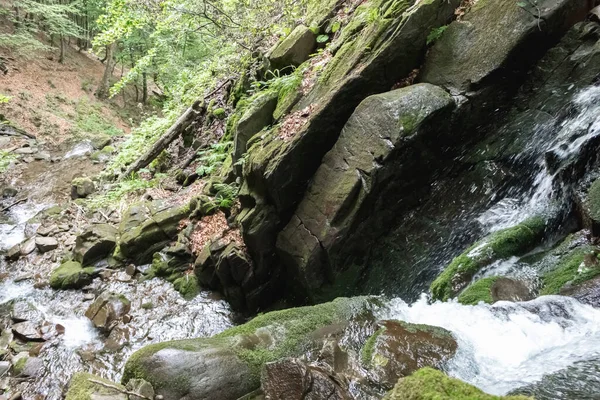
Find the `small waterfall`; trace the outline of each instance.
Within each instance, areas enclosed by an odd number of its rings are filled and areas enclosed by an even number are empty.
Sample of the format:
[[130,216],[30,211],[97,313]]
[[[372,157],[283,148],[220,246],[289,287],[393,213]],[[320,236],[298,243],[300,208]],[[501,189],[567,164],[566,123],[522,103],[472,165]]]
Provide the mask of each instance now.
[[397,298],[390,301],[387,309],[380,317],[386,319],[397,319],[409,322],[444,327],[453,333],[459,345],[456,356],[447,367],[447,373],[472,384],[491,394],[503,395],[513,390],[541,380],[545,375],[555,373],[577,362],[600,356],[600,310],[580,303],[572,298],[557,296],[546,296],[527,302],[518,303],[502,302],[491,305],[464,306],[452,301],[444,303],[438,302],[430,304],[424,294],[418,301],[411,305]]

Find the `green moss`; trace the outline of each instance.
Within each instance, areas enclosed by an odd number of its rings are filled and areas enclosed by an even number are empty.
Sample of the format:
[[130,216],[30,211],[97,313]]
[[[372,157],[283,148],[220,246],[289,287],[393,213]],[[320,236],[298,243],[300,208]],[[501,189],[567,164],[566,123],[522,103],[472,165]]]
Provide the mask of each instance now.
[[493,300],[491,292],[492,287],[499,277],[497,276],[480,279],[466,288],[458,297],[458,302],[465,305],[475,305],[481,302],[492,304]]
[[477,388],[459,380],[449,377],[442,372],[431,368],[423,368],[408,377],[400,379],[395,388],[384,397],[384,400],[488,400],[526,400],[531,398],[523,396],[505,396],[505,397],[489,395]]
[[374,334],[370,336],[368,340],[366,341],[361,349],[360,355],[362,364],[367,367],[370,366],[374,351],[377,339],[385,330],[385,328],[380,328],[382,329],[377,330]]
[[154,306],[152,302],[146,302],[142,304],[141,303],[141,308],[145,310],[149,310],[154,308]]
[[597,250],[591,246],[583,246],[572,251],[561,259],[555,268],[551,271],[545,274],[542,278],[543,286],[540,292],[541,295],[559,294],[562,288],[568,283],[575,285],[579,284],[600,275],[600,267],[596,266],[586,267],[584,262],[587,255]]
[[214,110],[213,109],[212,114],[213,116],[218,119],[225,119],[226,117],[226,110],[223,108],[218,108]]
[[13,374],[15,375],[21,375],[25,367],[28,357],[24,356],[26,357],[20,357],[17,361],[13,366]]
[[587,206],[589,210],[590,216],[592,219],[597,221],[600,220],[600,178],[592,184],[588,192],[587,201]]
[[[304,352],[314,338],[314,333],[319,329],[332,324],[347,321],[359,310],[363,309],[372,303],[367,298],[359,297],[350,299],[344,298],[337,299],[332,302],[313,306],[302,307],[270,312],[259,316],[244,324],[229,329],[213,337],[166,342],[148,346],[134,353],[126,363],[122,382],[126,382],[130,379],[137,378],[148,380],[156,388],[166,384],[165,382],[152,382],[152,377],[147,374],[141,366],[143,360],[163,349],[168,348],[195,351],[208,347],[222,347],[231,348],[241,360],[247,364],[250,370],[253,382],[258,387],[260,383],[260,374],[263,364],[290,356],[298,356]],[[255,335],[258,329],[272,326],[269,331],[279,331],[284,332],[282,338],[267,346],[263,343],[249,347],[237,344],[241,342],[240,337]]]
[[513,227],[496,232],[472,246],[453,260],[450,264],[436,279],[430,286],[433,299],[445,301],[454,296],[464,287],[481,268],[497,260],[524,254],[538,245],[543,237],[545,228],[545,220],[539,217],[533,217]]
[[197,296],[200,292],[200,287],[196,276],[192,274],[184,274],[183,276],[176,279],[173,283],[175,289],[187,300],[189,300]]
[[[93,395],[103,395],[109,397],[122,395],[123,391],[125,391],[125,387],[100,377],[88,373],[78,372],[73,375],[70,382],[69,387],[65,400],[92,400]],[[120,391],[91,382],[90,379],[104,383],[113,386],[118,387]]]
[[82,268],[81,263],[74,261],[67,261],[59,266],[58,268],[53,271],[50,277],[50,286],[54,289],[73,289],[80,288],[90,283],[95,270],[93,267]]

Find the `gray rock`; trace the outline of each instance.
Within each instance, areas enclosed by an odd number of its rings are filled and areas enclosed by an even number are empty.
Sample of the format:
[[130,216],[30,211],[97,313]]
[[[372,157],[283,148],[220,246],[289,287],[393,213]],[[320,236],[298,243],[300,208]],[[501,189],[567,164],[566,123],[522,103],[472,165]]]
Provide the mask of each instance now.
[[27,341],[44,341],[43,336],[39,329],[39,325],[40,324],[28,321],[17,323],[12,325],[12,330],[15,335],[21,339]]
[[51,159],[51,155],[48,152],[42,151],[34,155],[34,159],[40,161],[48,161]]
[[150,399],[154,399],[155,393],[152,385],[148,382],[142,379],[133,379],[128,382],[126,386],[129,391],[141,395],[141,396],[130,395],[129,400],[137,400]]
[[41,253],[44,253],[55,249],[58,248],[58,242],[55,238],[51,237],[36,237],[35,239],[35,243],[38,249]]
[[77,236],[73,253],[73,258],[84,266],[89,265],[110,255],[114,249],[117,241],[118,230],[111,225],[105,224],[94,224],[86,228],[81,234]]
[[57,232],[58,228],[56,224],[51,224],[49,225],[42,225],[37,229],[36,233],[41,236],[47,236],[51,234],[53,234]]
[[36,249],[36,245],[35,238],[30,238],[20,244],[20,250],[21,256],[25,256],[31,254]]
[[84,177],[80,178],[77,178],[72,181],[71,186],[71,198],[74,199],[80,198],[84,198],[91,194],[96,190],[94,182],[89,178]]
[[15,197],[18,193],[18,191],[16,188],[12,187],[5,187],[2,191],[2,196],[5,198]]
[[43,313],[36,308],[33,304],[26,300],[16,300],[13,304],[11,315],[12,320],[16,322],[22,322],[26,321],[39,322],[43,319]]
[[[349,257],[367,251],[370,244],[356,227],[361,226],[370,235],[374,235],[382,224],[369,216],[386,211],[394,214],[395,199],[428,173],[426,168],[433,168],[436,161],[434,155],[414,149],[438,146],[438,139],[448,134],[444,122],[456,107],[451,96],[439,87],[427,84],[418,84],[409,87],[369,97],[358,106],[344,128],[336,144],[324,158],[303,199],[289,223],[278,236],[277,247],[286,266],[298,280],[295,286],[311,299],[324,284],[332,284],[335,288],[335,277],[344,273],[353,263]],[[359,282],[346,279],[339,283],[345,285],[340,291],[347,290],[347,285],[354,286]],[[358,279],[362,274],[347,272]],[[341,293],[333,288],[329,289],[334,293]],[[417,167],[420,174],[413,173]]]
[[278,69],[282,69],[288,67],[296,67],[306,61],[316,48],[316,35],[307,26],[299,25],[280,43],[276,47],[272,52],[269,58],[273,68]]
[[128,299],[121,295],[109,292],[103,292],[88,308],[85,313],[85,316],[90,319],[95,327],[107,334],[117,325],[121,322],[124,316],[130,311],[131,305]]
[[10,368],[10,363],[7,361],[0,361],[0,377],[4,376]]
[[14,149],[14,153],[24,155],[28,155],[33,154],[37,152],[37,148],[31,147],[23,147],[15,150]]
[[20,256],[20,245],[18,244],[12,247],[6,252],[5,257],[7,260],[12,261],[17,261]]

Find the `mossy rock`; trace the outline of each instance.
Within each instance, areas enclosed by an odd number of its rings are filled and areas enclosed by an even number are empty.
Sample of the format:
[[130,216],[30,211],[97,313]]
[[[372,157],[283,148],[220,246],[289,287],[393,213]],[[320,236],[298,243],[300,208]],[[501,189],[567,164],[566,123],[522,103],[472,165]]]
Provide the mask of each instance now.
[[481,302],[492,304],[498,301],[523,301],[530,300],[532,297],[529,290],[526,285],[519,281],[499,276],[493,276],[478,280],[467,287],[458,297],[458,302],[465,305],[475,305]]
[[187,301],[197,296],[200,292],[200,288],[197,277],[193,274],[184,274],[183,276],[177,279],[173,283],[174,287]]
[[[124,393],[127,389],[123,386],[92,374],[82,372],[78,372],[73,375],[70,382],[68,391],[64,400],[93,400],[101,398],[115,400],[126,400],[129,398]],[[98,381],[115,388],[113,388],[93,382],[94,381]]]
[[450,378],[442,372],[431,368],[423,368],[408,377],[400,379],[394,389],[385,396],[383,400],[533,400],[532,398],[524,396],[498,396],[490,395],[471,385],[454,378]]
[[345,324],[356,314],[371,310],[378,305],[369,298],[340,298],[332,302],[314,306],[295,308],[263,314],[244,324],[227,330],[210,338],[187,339],[156,344],[145,347],[133,354],[126,363],[123,378],[123,384],[133,378],[143,379],[151,383],[159,395],[163,395],[165,400],[178,399],[186,395],[192,398],[216,398],[218,393],[221,398],[238,398],[259,388],[260,384],[260,372],[265,363],[288,357],[299,356],[311,348],[320,349],[323,328],[336,324]]
[[575,248],[569,251],[560,258],[552,270],[546,273],[542,277],[543,288],[539,291],[541,295],[561,294],[562,291],[568,287],[576,286],[594,278],[600,275],[600,263],[598,256],[600,249],[594,246],[588,245],[583,245]]
[[53,271],[50,277],[50,286],[54,289],[79,289],[91,283],[96,270],[93,267],[83,268],[79,262],[73,261],[67,261],[59,266],[58,268]]
[[276,69],[282,69],[288,67],[296,67],[307,60],[316,47],[316,35],[311,29],[303,25],[299,25],[280,43],[276,47],[272,52],[269,58],[272,66]]
[[540,217],[533,217],[513,227],[496,232],[472,246],[452,261],[430,286],[433,299],[445,301],[456,295],[467,286],[475,274],[483,268],[495,261],[524,254],[539,245],[544,236],[546,221]]

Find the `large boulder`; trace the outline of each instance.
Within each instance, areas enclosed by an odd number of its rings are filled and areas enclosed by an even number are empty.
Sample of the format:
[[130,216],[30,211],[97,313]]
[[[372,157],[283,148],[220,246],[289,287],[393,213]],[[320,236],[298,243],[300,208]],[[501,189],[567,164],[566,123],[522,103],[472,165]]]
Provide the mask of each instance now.
[[[360,104],[344,128],[337,143],[324,159],[290,222],[279,235],[277,246],[289,273],[297,280],[296,284],[312,300],[343,293],[347,286],[353,286],[361,274],[360,261],[361,254],[368,250],[376,231],[382,227],[376,217],[380,212],[395,213],[395,199],[410,190],[411,186],[422,184],[430,179],[429,175],[436,165],[439,158],[434,151],[447,132],[443,123],[454,109],[454,101],[445,91],[433,85],[420,84],[367,98]],[[325,285],[334,286],[326,288],[326,293],[320,293]]]
[[275,48],[271,53],[269,58],[273,69],[283,69],[287,67],[296,67],[306,61],[314,50],[316,46],[316,35],[311,29],[303,25],[299,25],[281,42]]
[[77,237],[73,254],[74,260],[79,262],[84,266],[89,265],[110,255],[114,249],[117,241],[118,230],[110,224],[95,224],[88,227]]
[[457,349],[457,343],[450,332],[442,328],[424,325],[409,324],[399,321],[381,321],[381,327],[367,341],[362,350],[362,361],[365,367],[373,374],[373,379],[379,384],[390,390],[400,378],[409,375],[421,368],[428,367],[440,369],[455,353]]
[[184,397],[189,400],[205,400],[217,398],[230,399],[237,399],[259,388],[261,371],[265,364],[282,358],[299,356],[309,349],[320,349],[322,340],[328,333],[343,330],[353,316],[367,312],[377,306],[373,300],[366,298],[354,298],[352,299],[337,299],[333,302],[310,307],[295,308],[263,314],[244,324],[230,329],[213,337],[174,341],[147,346],[133,354],[126,364],[123,377],[124,384],[132,378],[143,379],[151,383],[158,395],[163,395],[165,400],[178,400]]
[[73,180],[71,184],[71,198],[73,199],[84,198],[95,192],[96,188],[94,182],[89,178],[85,177],[81,177]]
[[429,52],[421,72],[420,80],[444,87],[454,94],[463,94],[476,91],[493,83],[506,83],[507,78],[525,70],[538,58],[569,28],[575,23],[584,19],[591,3],[587,0],[542,0],[535,2],[516,2],[512,0],[481,0],[460,20],[452,22]]
[[50,286],[54,289],[79,289],[91,283],[95,274],[95,268],[91,267],[83,268],[79,262],[73,261],[67,261],[62,264],[56,269],[52,273],[50,277]]
[[431,368],[423,368],[412,375],[408,377],[400,379],[394,389],[385,396],[383,400],[431,400],[435,399],[444,400],[458,399],[487,400],[532,400],[532,398],[524,396],[506,396],[502,397],[490,395],[473,386],[454,378],[450,378],[442,372]]
[[[332,147],[349,117],[361,101],[370,95],[386,91],[420,65],[426,49],[426,41],[430,30],[446,24],[452,17],[459,0],[406,1],[402,0],[372,0],[356,9],[350,22],[342,30],[348,32],[337,39],[337,50],[330,61],[320,70],[315,70],[314,84],[302,88],[306,94],[294,107],[289,115],[283,119],[280,125],[253,142],[249,149],[243,172],[244,182],[240,195],[243,208],[238,217],[246,243],[256,264],[257,278],[267,284],[278,278],[277,263],[274,250],[278,231],[287,224],[295,207],[301,199],[307,183],[319,166],[323,157]],[[373,11],[377,9],[377,18],[369,24]],[[279,290],[281,285],[272,284],[272,290]]]
[[478,280],[469,286],[459,295],[457,299],[459,303],[467,305],[475,305],[481,302],[492,304],[498,301],[527,301],[533,298],[531,291],[524,282],[518,280],[500,276],[492,276]]

